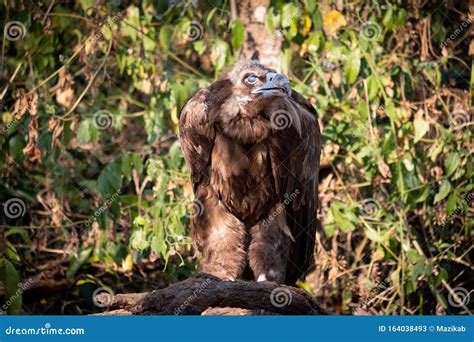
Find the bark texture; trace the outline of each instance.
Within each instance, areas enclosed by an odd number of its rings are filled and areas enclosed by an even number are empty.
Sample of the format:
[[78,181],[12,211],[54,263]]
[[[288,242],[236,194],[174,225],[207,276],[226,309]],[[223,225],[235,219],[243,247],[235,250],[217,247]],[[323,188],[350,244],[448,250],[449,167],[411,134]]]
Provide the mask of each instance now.
[[270,4],[270,0],[245,0],[241,1],[237,1],[236,7],[238,12],[239,17],[243,23],[245,28],[245,37],[242,54],[245,59],[258,59],[261,63],[274,69],[279,72],[281,71],[280,50],[281,50],[282,38],[280,35],[272,33],[265,27],[265,18]]
[[100,315],[244,315],[267,314],[298,315],[320,315],[325,313],[319,306],[316,300],[303,290],[270,282],[236,281],[224,281],[211,275],[200,273],[194,278],[190,278],[172,285],[166,288],[146,293],[119,294],[114,296],[106,294],[100,294],[95,298],[96,304],[105,306],[109,310]]

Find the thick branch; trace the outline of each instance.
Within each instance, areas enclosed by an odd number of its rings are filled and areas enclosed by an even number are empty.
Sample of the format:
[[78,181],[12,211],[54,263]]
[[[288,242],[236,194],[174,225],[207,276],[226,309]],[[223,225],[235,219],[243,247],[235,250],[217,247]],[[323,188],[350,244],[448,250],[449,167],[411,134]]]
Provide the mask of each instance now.
[[[211,314],[256,314],[260,313],[294,315],[311,315],[324,314],[315,299],[303,290],[270,282],[232,281],[224,281],[210,275],[200,273],[196,278],[192,278],[173,284],[166,288],[146,293],[122,294],[113,296],[106,294],[100,294],[95,298],[98,304],[107,305],[111,309],[120,309],[103,314],[108,315],[122,314],[143,315],[190,315]],[[214,308],[227,308],[224,310],[218,310]]]

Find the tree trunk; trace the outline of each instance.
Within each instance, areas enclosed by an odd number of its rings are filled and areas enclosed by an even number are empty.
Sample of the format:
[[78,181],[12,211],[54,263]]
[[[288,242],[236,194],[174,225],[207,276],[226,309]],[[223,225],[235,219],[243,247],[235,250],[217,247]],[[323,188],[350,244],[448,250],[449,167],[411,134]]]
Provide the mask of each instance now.
[[239,17],[243,23],[245,28],[245,38],[243,46],[243,57],[247,59],[258,59],[261,63],[274,69],[279,72],[281,71],[281,62],[280,55],[282,39],[278,34],[273,34],[265,27],[265,18],[270,4],[270,0],[246,0],[238,1],[236,6],[234,0],[231,4],[233,12],[237,9]]

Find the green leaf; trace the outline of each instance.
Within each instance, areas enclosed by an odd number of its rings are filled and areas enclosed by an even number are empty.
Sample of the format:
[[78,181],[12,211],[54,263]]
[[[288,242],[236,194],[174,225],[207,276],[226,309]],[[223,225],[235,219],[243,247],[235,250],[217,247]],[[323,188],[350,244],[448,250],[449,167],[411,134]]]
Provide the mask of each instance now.
[[281,13],[282,17],[281,18],[281,26],[282,28],[286,28],[290,27],[293,23],[298,21],[299,15],[299,8],[293,3],[288,3],[283,6]]
[[376,76],[372,74],[368,77],[367,78],[368,95],[369,101],[373,100],[376,96],[378,92],[379,87],[376,78]]
[[77,134],[77,140],[79,144],[79,145],[83,145],[88,144],[91,140],[91,127],[90,120],[86,119],[85,119],[80,122],[80,123],[78,127]]
[[385,110],[387,115],[394,123],[398,125],[399,123],[399,119],[397,114],[395,110],[395,106],[392,100],[388,99],[387,100],[385,104]]
[[216,71],[218,71],[222,69],[226,63],[228,53],[229,49],[227,43],[221,40],[217,40],[213,47],[213,52],[217,57],[217,58],[214,63],[214,64]]
[[430,187],[427,185],[428,186],[424,186],[422,191],[420,193],[415,199],[415,203],[420,203],[426,200],[426,199],[429,195],[430,191]]
[[[397,12],[394,18],[394,28],[400,27],[404,25],[407,19],[407,13],[405,9],[397,9]],[[433,31],[435,31],[434,29]]]
[[131,179],[132,171],[132,164],[131,155],[129,154],[125,154],[127,155],[122,156],[121,161],[121,171],[124,176],[127,180],[130,180]]
[[9,141],[10,152],[14,160],[18,162],[23,160],[24,158],[23,149],[26,145],[22,135],[18,134],[15,134]]
[[121,188],[122,180],[120,170],[115,162],[111,162],[102,170],[98,178],[98,187],[99,191],[104,199],[107,199],[115,193]]
[[231,43],[234,50],[239,50],[243,43],[244,39],[244,26],[242,22],[238,17],[234,22],[233,22],[231,31],[232,35]]
[[92,248],[88,248],[86,249],[85,249],[80,252],[78,257],[73,259],[73,260],[70,264],[69,268],[66,273],[66,279],[69,280],[73,280],[74,277],[77,272],[90,256],[92,251]]
[[166,49],[169,50],[171,46],[171,43],[173,39],[174,31],[173,26],[169,25],[170,24],[166,24],[161,27],[161,28],[159,32],[159,41],[161,46]]
[[348,217],[347,213],[347,209],[346,205],[340,202],[337,202],[332,205],[331,210],[336,226],[344,232],[349,232],[354,230],[355,226]]
[[147,235],[145,231],[145,229],[141,228],[142,229],[138,229],[133,232],[130,240],[131,242],[131,247],[138,250],[142,250],[146,249],[149,245],[148,241],[147,240]]
[[196,52],[201,56],[205,51],[207,47],[203,40],[198,40],[193,42],[193,47]]
[[360,71],[361,62],[360,55],[360,51],[361,50],[357,49],[348,54],[344,69],[345,73],[345,77],[348,83],[351,84],[355,82],[356,81]]
[[1,266],[0,275],[0,279],[4,286],[5,292],[5,305],[6,311],[10,314],[18,314],[21,308],[22,302],[22,293],[20,289],[21,285],[19,275],[13,264],[7,259],[3,257],[3,263]]
[[143,172],[143,162],[141,156],[137,153],[133,153],[132,155],[132,159],[134,167],[138,174],[142,174]]
[[458,195],[457,191],[453,191],[449,196],[447,201],[446,204],[446,212],[449,216],[452,212],[453,213],[457,206],[458,196]]
[[445,161],[446,178],[450,176],[457,170],[461,163],[461,159],[458,153],[456,152],[451,152],[453,153],[449,153]]
[[385,26],[386,26],[388,30],[392,30],[394,26],[393,13],[393,7],[390,5],[389,5],[387,10],[385,13],[382,21]]
[[371,240],[377,242],[383,242],[383,238],[379,233],[369,226],[370,227],[365,227],[365,235]]
[[440,187],[440,188],[434,199],[434,203],[432,204],[435,204],[439,202],[448,196],[452,189],[452,187],[449,181],[448,180],[444,180],[444,181]]

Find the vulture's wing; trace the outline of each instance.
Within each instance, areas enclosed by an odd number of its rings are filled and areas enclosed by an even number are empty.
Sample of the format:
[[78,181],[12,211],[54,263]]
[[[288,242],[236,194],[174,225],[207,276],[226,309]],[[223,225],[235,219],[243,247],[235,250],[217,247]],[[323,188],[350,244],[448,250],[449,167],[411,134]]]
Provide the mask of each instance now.
[[187,103],[183,107],[180,113],[179,125],[181,146],[188,169],[190,171],[194,192],[196,192],[198,185],[208,185],[210,177],[210,169],[211,155],[214,144],[215,132],[213,125],[211,124],[208,109],[208,105],[209,89],[201,89],[188,99]]
[[316,116],[316,112],[311,103],[299,94],[293,91],[290,99],[281,100],[272,110],[279,112],[286,112],[289,116],[291,124],[288,128],[276,130],[270,149],[273,175],[276,183],[276,189],[281,201],[285,204],[287,216],[287,222],[294,240],[288,263],[285,283],[293,283],[307,273],[314,264],[314,250],[316,229],[320,225],[317,216],[318,194],[318,178],[320,163],[320,131]]

